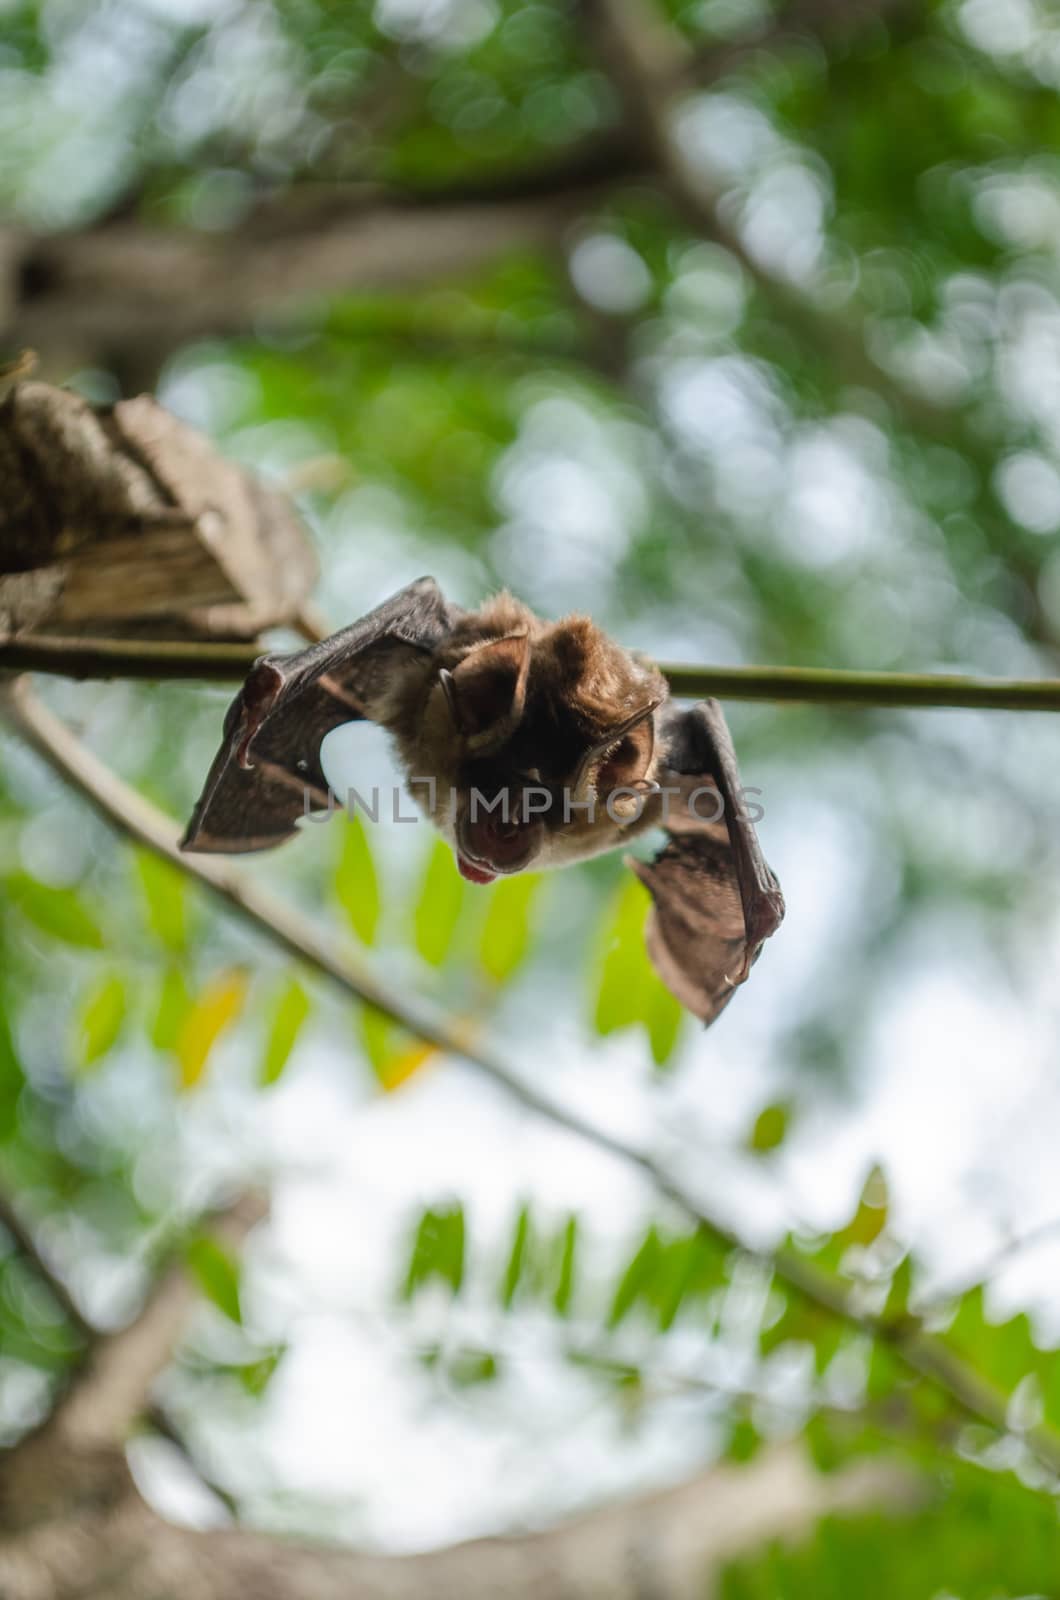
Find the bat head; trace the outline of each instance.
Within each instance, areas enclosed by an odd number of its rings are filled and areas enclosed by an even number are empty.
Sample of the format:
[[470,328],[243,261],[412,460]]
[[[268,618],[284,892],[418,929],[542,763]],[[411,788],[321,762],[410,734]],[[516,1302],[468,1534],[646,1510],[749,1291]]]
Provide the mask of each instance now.
[[498,875],[566,862],[614,845],[618,831],[642,814],[645,793],[651,792],[656,755],[654,713],[666,694],[665,682],[655,669],[633,658],[583,616],[546,624],[506,596],[472,616],[469,637],[448,640],[414,748],[406,750],[411,770],[435,777],[435,822],[452,843],[462,874],[473,882],[488,882]]

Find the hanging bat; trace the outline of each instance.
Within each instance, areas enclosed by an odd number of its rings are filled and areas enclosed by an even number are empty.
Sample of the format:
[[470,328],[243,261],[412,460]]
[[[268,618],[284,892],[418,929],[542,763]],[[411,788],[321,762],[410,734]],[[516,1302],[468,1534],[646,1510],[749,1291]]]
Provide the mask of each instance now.
[[295,654],[260,657],[226,715],[222,742],[181,845],[188,851],[238,853],[270,848],[293,836],[303,814],[335,804],[321,764],[321,740],[339,724],[367,718],[391,733],[413,797],[452,846],[461,875],[477,884],[527,869],[562,866],[611,849],[654,826],[666,829],[667,843],[652,861],[630,862],[654,899],[646,935],[649,954],[662,979],[682,1004],[708,1024],[718,1015],[783,917],[784,904],[777,880],[765,861],[742,796],[733,746],[719,705],[710,699],[684,711],[669,702],[667,682],[656,668],[620,647],[584,616],[547,623],[505,592],[471,612],[449,604],[432,578],[423,577],[344,630]]

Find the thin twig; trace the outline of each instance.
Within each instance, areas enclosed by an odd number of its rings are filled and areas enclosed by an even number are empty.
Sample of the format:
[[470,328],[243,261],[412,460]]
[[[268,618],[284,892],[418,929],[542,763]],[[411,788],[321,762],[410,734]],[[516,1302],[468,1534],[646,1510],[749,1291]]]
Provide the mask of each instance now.
[[1013,1236],[1004,1241],[982,1260],[974,1271],[964,1276],[961,1281],[942,1286],[932,1292],[926,1300],[917,1299],[917,1309],[920,1316],[942,1309],[989,1282],[996,1274],[1018,1257],[1060,1234],[1060,1217],[1051,1217],[1020,1234]]
[[183,1432],[163,1406],[156,1404],[149,1407],[144,1415],[143,1421],[149,1432],[164,1440],[176,1450],[187,1467],[212,1497],[218,1501],[233,1521],[239,1521],[240,1507],[236,1496],[216,1480],[185,1437]]
[[[340,950],[334,933],[322,935],[309,920],[239,871],[179,852],[177,827],[101,763],[34,694],[25,679],[0,688],[0,708],[40,755],[84,796],[109,823],[207,885],[261,932],[340,986],[346,994],[364,1000],[446,1053],[456,1055],[532,1112],[639,1171],[646,1181],[725,1247],[761,1260],[800,1298],[887,1345],[909,1370],[935,1384],[971,1417],[1002,1433],[1008,1431],[1008,1395],[935,1337],[923,1333],[917,1320],[910,1316],[890,1320],[858,1310],[841,1281],[787,1247],[773,1252],[749,1248],[729,1226],[705,1210],[695,1195],[644,1150],[600,1128],[585,1117],[544,1094],[475,1042],[468,1027],[423,1002],[391,991],[362,960]],[[1052,1474],[1060,1477],[1060,1434],[1044,1423],[1020,1435],[1023,1443]]]
[[797,285],[770,269],[749,250],[740,231],[721,204],[725,190],[684,149],[674,127],[675,86],[688,71],[693,54],[659,10],[644,0],[579,0],[595,53],[618,95],[625,120],[691,230],[721,244],[737,260],[807,347],[828,356],[843,383],[878,391],[896,414],[933,433],[948,412],[923,394],[896,382],[870,358],[861,326],[817,306]]
[[74,678],[131,678],[156,680],[195,679],[240,682],[264,647],[258,642],[161,641],[36,635],[0,645],[0,671],[34,671]]
[[[733,700],[885,707],[1060,711],[1060,679],[999,679],[960,674],[873,672],[826,668],[701,665],[662,663],[660,668],[677,698],[712,696]],[[240,682],[265,647],[261,642],[139,641],[86,638],[40,637],[0,646],[0,672],[29,670],[75,678],[131,678],[165,682],[171,679]],[[327,621],[310,606],[295,620],[295,629],[312,643],[327,635]]]
[[33,1232],[10,1199],[5,1194],[0,1194],[0,1226],[11,1238],[19,1255],[30,1265],[35,1276],[46,1288],[65,1318],[86,1346],[90,1346],[96,1338],[96,1331],[74,1298],[62,1277],[51,1265],[37,1243]]
[[723,699],[861,706],[923,708],[963,708],[1054,711],[1060,709],[1060,679],[1016,680],[991,679],[958,674],[927,674],[851,671],[826,668],[681,666],[665,665],[661,668],[676,697],[716,696]]
[[[141,1309],[131,1323],[113,1332],[94,1336],[87,1361],[75,1371],[45,1424],[47,1431],[70,1444],[100,1446],[121,1442],[130,1427],[143,1412],[153,1383],[168,1365],[198,1293],[182,1259],[174,1259],[152,1285]],[[237,1249],[253,1226],[267,1215],[267,1203],[260,1193],[252,1190],[210,1219],[210,1232],[230,1249]]]
[[[592,44],[623,108],[623,120],[691,231],[723,245],[760,289],[764,301],[810,354],[826,363],[832,378],[849,389],[873,392],[883,400],[897,422],[922,443],[932,442],[965,456],[978,467],[979,488],[969,510],[1020,587],[1024,627],[1055,659],[1058,649],[1057,630],[1038,599],[1034,565],[1021,550],[1021,542],[988,489],[991,473],[982,461],[984,444],[958,407],[936,399],[920,387],[886,371],[872,355],[869,323],[854,314],[825,309],[814,297],[754,253],[726,201],[725,185],[686,151],[675,122],[678,99],[674,88],[695,60],[694,54],[652,0],[579,0]],[[785,10],[783,24],[810,33],[831,16],[858,22],[849,0],[823,7],[812,2]],[[860,9],[862,25],[874,7]]]

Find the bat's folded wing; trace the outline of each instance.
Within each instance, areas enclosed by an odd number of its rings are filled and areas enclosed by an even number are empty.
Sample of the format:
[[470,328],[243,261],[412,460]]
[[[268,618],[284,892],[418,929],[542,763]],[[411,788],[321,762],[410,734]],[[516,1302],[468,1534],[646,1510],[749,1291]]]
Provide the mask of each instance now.
[[648,952],[659,974],[676,998],[706,1024],[712,1022],[748,975],[765,939],[775,931],[784,916],[784,903],[777,879],[764,858],[744,802],[731,740],[718,702],[706,701],[682,713],[672,712],[662,723],[663,762],[658,781],[673,791],[668,820],[669,841],[652,862],[631,863],[654,897],[646,935]]
[[222,741],[180,847],[195,852],[242,853],[269,848],[295,835],[298,819],[312,809],[329,805],[328,787],[319,756],[324,736],[342,723],[370,718],[386,697],[386,686],[414,654],[430,653],[451,627],[451,611],[433,579],[424,577],[363,618],[320,643],[288,656],[263,656],[252,669],[226,715]]

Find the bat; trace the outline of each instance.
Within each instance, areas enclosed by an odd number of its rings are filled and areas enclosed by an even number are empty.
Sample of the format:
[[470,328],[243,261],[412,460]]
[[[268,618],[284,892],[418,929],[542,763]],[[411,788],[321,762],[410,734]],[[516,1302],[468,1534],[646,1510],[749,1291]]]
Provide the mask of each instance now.
[[764,860],[740,784],[735,754],[720,706],[712,699],[683,710],[670,701],[667,681],[653,664],[624,649],[583,615],[546,622],[506,592],[469,611],[451,604],[430,577],[421,578],[339,633],[294,654],[259,657],[226,714],[221,745],[180,846],[187,851],[239,853],[271,848],[294,836],[302,815],[336,805],[321,764],[321,741],[335,726],[368,719],[389,730],[412,797],[451,845],[462,876],[479,885],[528,869],[563,866],[621,846],[650,828],[663,827],[667,842],[652,861],[629,861],[653,898],[646,933],[648,953],[665,984],[683,1005],[708,1024],[719,1014],[782,919],[785,905],[776,877]]

